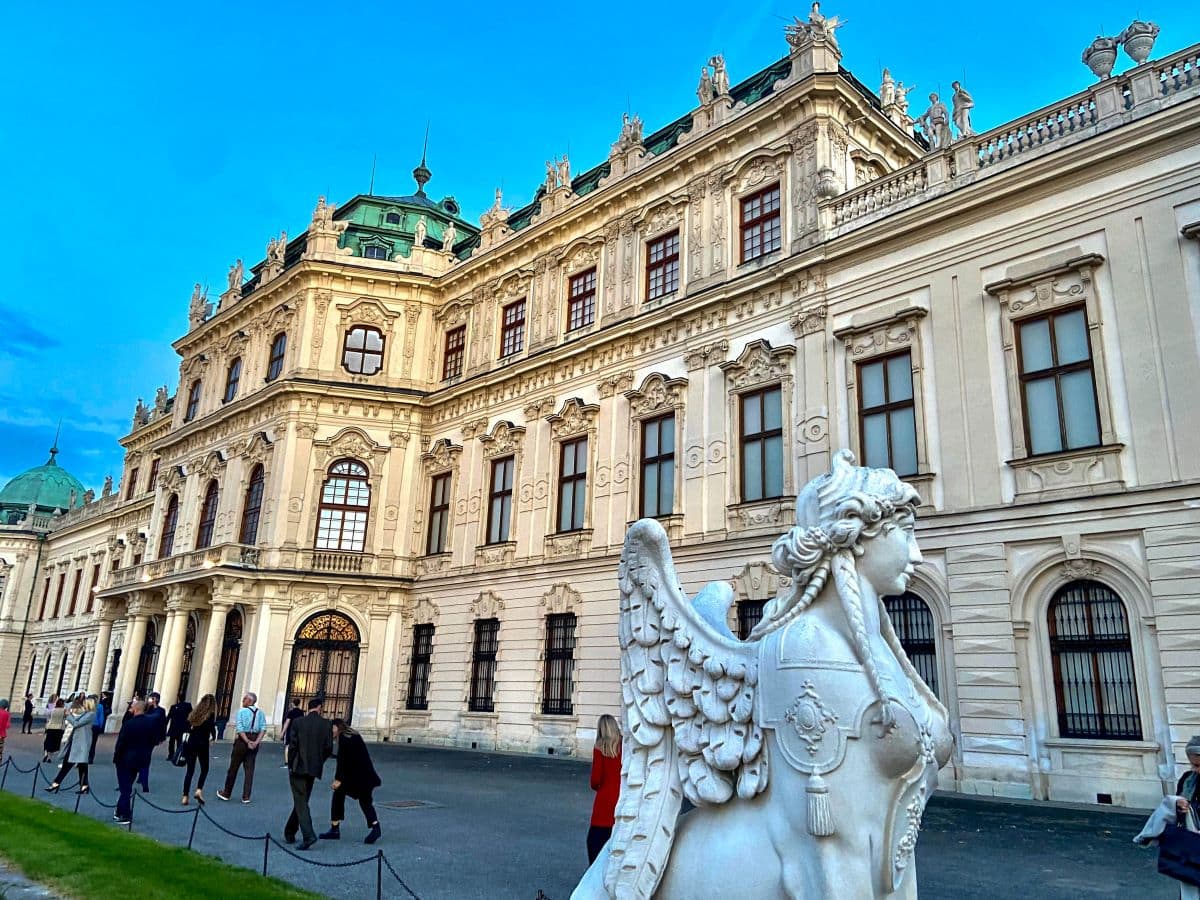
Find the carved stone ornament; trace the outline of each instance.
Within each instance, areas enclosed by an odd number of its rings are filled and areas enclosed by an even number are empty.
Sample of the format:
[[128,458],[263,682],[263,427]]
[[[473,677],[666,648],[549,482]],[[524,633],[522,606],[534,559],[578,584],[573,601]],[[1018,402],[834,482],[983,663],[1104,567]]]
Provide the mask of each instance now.
[[[628,530],[619,566],[621,675],[626,758],[613,834],[572,895],[575,900],[687,900],[698,897],[809,897],[806,885],[853,885],[856,898],[917,897],[916,873],[910,863],[924,805],[954,745],[946,710],[910,664],[888,619],[864,615],[909,586],[916,549],[912,526],[920,497],[890,470],[859,468],[845,450],[834,454],[831,471],[807,484],[797,499],[795,526],[774,543],[771,562],[794,582],[766,604],[763,618],[743,642],[726,625],[735,594],[729,582],[709,583],[690,601],[682,591],[665,532],[656,520],[642,519]],[[738,865],[713,865],[714,858],[728,861],[729,846],[737,847]],[[879,565],[860,566],[859,561],[870,546]],[[862,529],[862,508],[880,528]],[[696,808],[679,816],[685,798]],[[715,807],[740,804],[738,812]]]
[[313,447],[319,463],[323,467],[340,458],[351,458],[366,462],[374,463],[381,462],[390,448],[375,442],[366,432],[351,425],[340,430],[330,438],[314,440]]
[[648,210],[644,217],[644,234],[648,237],[652,237],[680,225],[685,198],[677,205],[669,201],[660,203]]
[[471,604],[469,616],[473,619],[483,619],[500,618],[504,612],[505,606],[505,601],[492,591],[482,591]]
[[582,243],[573,249],[568,251],[564,263],[564,269],[570,275],[597,266],[600,256],[603,238],[601,237],[593,239],[591,243]]
[[493,428],[490,434],[480,434],[479,439],[483,448],[482,452],[485,460],[511,455],[519,452],[522,446],[526,428],[501,419]]
[[447,302],[435,313],[434,318],[446,329],[454,328],[466,322],[474,302],[470,299],[463,298]]
[[1091,580],[1098,578],[1101,573],[1100,567],[1096,562],[1085,559],[1068,559],[1061,567],[1059,571],[1059,578],[1064,581]]
[[721,364],[720,368],[724,371],[731,387],[739,390],[779,381],[790,375],[792,359],[795,355],[795,348],[786,346],[774,349],[769,342],[763,339],[758,339],[748,343],[738,358]]
[[911,348],[918,332],[920,320],[927,314],[924,309],[910,309],[886,321],[871,325],[838,330],[834,335],[843,340],[848,358],[856,360],[865,357],[878,355]]
[[404,618],[413,624],[437,624],[440,614],[437,604],[431,597],[424,596],[419,598],[409,597],[404,606]]
[[718,363],[724,360],[728,352],[729,346],[727,340],[721,340],[687,351],[684,356],[685,363],[689,371],[696,371]]
[[204,479],[216,478],[224,468],[227,461],[223,453],[218,450],[213,450],[201,458],[195,460],[189,468]]
[[781,165],[776,159],[760,156],[751,160],[743,169],[737,179],[735,193],[741,194],[764,185],[768,182],[778,179],[781,173]]
[[579,613],[582,608],[582,596],[569,585],[565,583],[556,583],[538,601],[545,614]]
[[423,469],[426,474],[430,474],[456,468],[463,448],[461,446],[452,444],[447,438],[441,438],[433,443],[429,450],[421,455]]
[[546,417],[552,428],[552,433],[555,438],[569,437],[585,433],[594,426],[600,407],[594,404],[586,404],[579,398],[572,397],[566,401],[558,413]]
[[664,411],[681,409],[688,382],[686,378],[671,378],[659,373],[652,373],[645,378],[638,389],[625,391],[624,395],[629,402],[631,416],[635,419],[647,417]]
[[632,371],[627,371],[614,375],[606,377],[596,384],[600,399],[607,399],[626,391],[632,386],[634,375]]
[[799,310],[793,313],[789,320],[789,324],[797,337],[801,337],[824,332],[828,311],[827,306],[822,305]]

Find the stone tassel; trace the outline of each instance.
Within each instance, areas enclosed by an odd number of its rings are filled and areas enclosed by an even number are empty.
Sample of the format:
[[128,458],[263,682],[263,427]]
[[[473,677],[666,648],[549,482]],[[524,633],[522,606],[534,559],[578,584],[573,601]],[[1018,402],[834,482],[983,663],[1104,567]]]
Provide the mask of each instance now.
[[808,809],[808,831],[815,836],[821,837],[833,835],[835,831],[828,786],[819,773],[815,772],[810,775],[806,789]]

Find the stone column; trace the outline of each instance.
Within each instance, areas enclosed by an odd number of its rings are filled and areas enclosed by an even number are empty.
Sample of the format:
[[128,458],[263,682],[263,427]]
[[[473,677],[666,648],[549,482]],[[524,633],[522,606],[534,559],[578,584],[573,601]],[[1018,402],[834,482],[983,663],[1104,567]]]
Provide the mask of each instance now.
[[[390,735],[392,712],[392,697],[395,684],[396,657],[399,650],[398,637],[402,621],[402,612],[400,604],[400,595],[396,594],[391,598],[387,612],[386,626],[382,650],[382,676],[380,685],[375,724],[378,738],[383,738]],[[372,616],[376,615],[373,609]]]
[[209,693],[215,694],[217,683],[224,636],[225,625],[228,613],[233,607],[232,603],[213,599],[211,606],[210,619],[203,654],[203,659],[196,696],[201,697]]
[[145,640],[149,615],[138,606],[130,609],[131,626],[127,634],[127,639],[120,665],[117,695],[114,699],[114,709],[123,709],[123,704],[132,699],[137,670],[143,645]]
[[181,677],[185,642],[186,642],[188,609],[182,607],[182,601],[172,597],[167,606],[168,624],[167,628],[168,638],[164,643],[165,655],[161,675],[159,679],[160,691],[167,706],[182,698],[176,696]]
[[287,708],[286,682],[290,658],[282,649],[287,638],[286,628],[291,605],[287,596],[268,596],[260,603],[256,617],[257,623],[253,643],[243,643],[243,653],[249,655],[245,681],[246,688],[257,693],[260,707],[267,713],[269,730],[276,736],[282,726],[282,717]]
[[87,689],[89,694],[99,694],[103,687],[103,676],[110,647],[113,624],[113,620],[102,615],[99,619]]

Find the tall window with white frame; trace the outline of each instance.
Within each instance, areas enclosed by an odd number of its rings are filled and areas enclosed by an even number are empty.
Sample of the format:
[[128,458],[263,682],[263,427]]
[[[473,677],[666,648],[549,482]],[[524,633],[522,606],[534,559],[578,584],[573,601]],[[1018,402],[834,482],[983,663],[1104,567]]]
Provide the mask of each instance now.
[[1088,326],[1085,308],[1081,306],[1014,322],[1027,445],[1032,456],[1098,446],[1100,442],[1100,426]]
[[185,413],[184,422],[192,422],[197,416],[200,404],[202,383],[200,379],[195,379],[190,385]]
[[653,518],[669,516],[674,513],[675,451],[675,416],[673,412],[642,422],[640,516]]
[[783,496],[783,440],[781,387],[777,385],[740,395],[740,450],[741,498],[744,503]]
[[576,615],[572,613],[550,614],[546,618],[546,652],[542,708],[542,713],[548,715],[571,715],[573,711],[572,697],[573,689],[574,652],[576,640]]
[[492,712],[494,708],[494,692],[498,645],[499,619],[492,618],[475,620],[468,710],[474,712]]
[[557,529],[559,533],[578,531],[584,529],[587,489],[587,471],[588,439],[586,435],[561,442],[560,453]]
[[287,346],[287,332],[280,332],[274,336],[270,347],[268,365],[265,380],[269,382],[276,380],[282,372]]
[[646,300],[656,300],[676,293],[679,288],[679,273],[680,245],[679,232],[675,231],[648,241],[646,247],[647,256],[646,275]]
[[179,508],[179,499],[177,494],[172,494],[169,499],[164,514],[158,554],[159,559],[171,556],[178,522]]
[[244,499],[243,512],[239,536],[239,543],[246,545],[254,545],[257,541],[257,537],[262,508],[265,480],[265,474],[263,464],[256,464],[252,470]]
[[362,553],[365,549],[365,540],[370,511],[371,491],[366,467],[356,460],[344,459],[336,462],[329,468],[327,477],[322,486],[318,515],[315,549]]
[[218,482],[214,479],[209,481],[202,501],[195,548],[202,549],[209,547],[212,543],[217,515],[219,498]]
[[567,330],[572,331],[592,324],[595,320],[595,304],[597,280],[596,268],[592,268],[572,276],[569,281],[569,287],[567,311]]
[[222,402],[227,404],[236,398],[239,389],[242,367],[242,362],[241,357],[237,357],[230,364],[227,370],[227,377]]
[[741,262],[745,263],[781,249],[780,185],[776,183],[741,199],[740,234]]
[[385,340],[383,334],[378,328],[362,325],[356,325],[347,331],[344,340],[342,359],[343,366],[349,373],[369,376],[378,373],[382,367]]
[[428,710],[428,693],[430,678],[432,644],[436,627],[430,623],[414,625],[412,649],[410,660],[408,690],[405,708],[412,710]]
[[443,380],[450,380],[462,377],[464,364],[466,326],[462,325],[446,331],[443,361]]
[[426,547],[426,555],[440,554],[446,551],[450,510],[452,473],[445,472],[432,476],[431,483],[429,513],[429,522]]
[[864,465],[876,468],[891,468],[900,476],[916,475],[918,471],[914,397],[911,356],[907,351],[858,364],[859,427]]
[[489,501],[487,533],[487,543],[495,544],[509,541],[510,536],[512,507],[514,456],[506,456],[492,462],[489,490]]
[[518,354],[523,350],[525,330],[526,310],[526,300],[523,298],[505,306],[502,312],[500,357],[505,358]]

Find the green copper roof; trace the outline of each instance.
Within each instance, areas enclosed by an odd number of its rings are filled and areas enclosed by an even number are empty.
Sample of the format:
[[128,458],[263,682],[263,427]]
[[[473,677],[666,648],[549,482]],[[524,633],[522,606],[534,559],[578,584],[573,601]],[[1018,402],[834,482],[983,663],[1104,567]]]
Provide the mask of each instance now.
[[33,468],[13,478],[0,492],[0,508],[25,509],[32,503],[42,510],[67,509],[71,507],[71,493],[75,494],[75,505],[81,504],[85,488],[80,481],[56,463],[55,457],[58,452],[56,447],[51,449],[49,459],[44,465]]

